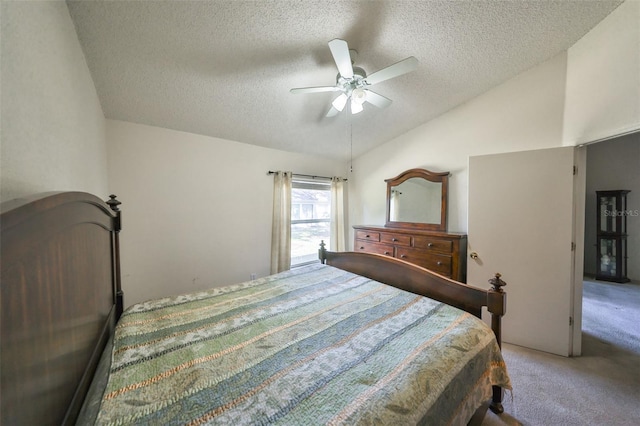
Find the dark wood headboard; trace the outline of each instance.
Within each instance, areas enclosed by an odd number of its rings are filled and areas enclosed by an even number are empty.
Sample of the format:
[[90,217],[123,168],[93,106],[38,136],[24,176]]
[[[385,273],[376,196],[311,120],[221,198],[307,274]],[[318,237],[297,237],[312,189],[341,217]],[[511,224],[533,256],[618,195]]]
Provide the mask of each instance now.
[[92,378],[100,356],[123,308],[120,280],[119,249],[120,212],[114,195],[107,203],[90,194],[79,192],[42,193],[32,197],[4,202],[1,206],[0,285],[1,307],[0,423],[7,425],[71,424],[75,421]]

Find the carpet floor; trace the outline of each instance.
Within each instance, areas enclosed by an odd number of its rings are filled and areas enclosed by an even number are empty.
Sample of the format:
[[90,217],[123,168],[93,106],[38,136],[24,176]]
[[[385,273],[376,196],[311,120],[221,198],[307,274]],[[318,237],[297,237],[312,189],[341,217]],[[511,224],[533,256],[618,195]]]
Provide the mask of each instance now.
[[513,383],[513,393],[505,393],[504,402],[505,412],[499,416],[489,411],[482,422],[482,426],[519,425],[544,426],[567,425],[640,425],[640,284],[619,284],[588,280],[584,282],[583,299],[583,327],[582,356],[568,358],[508,344],[503,344],[503,354]]

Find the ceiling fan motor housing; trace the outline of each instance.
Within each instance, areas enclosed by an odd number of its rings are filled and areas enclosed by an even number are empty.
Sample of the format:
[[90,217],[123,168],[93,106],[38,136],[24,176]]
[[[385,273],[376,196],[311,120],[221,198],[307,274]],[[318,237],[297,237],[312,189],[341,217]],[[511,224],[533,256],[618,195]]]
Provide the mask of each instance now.
[[365,79],[367,75],[364,69],[357,67],[353,67],[353,78],[347,78],[343,77],[340,73],[337,74],[336,79],[336,85],[342,89],[349,96],[353,90],[358,88],[365,87],[367,84]]

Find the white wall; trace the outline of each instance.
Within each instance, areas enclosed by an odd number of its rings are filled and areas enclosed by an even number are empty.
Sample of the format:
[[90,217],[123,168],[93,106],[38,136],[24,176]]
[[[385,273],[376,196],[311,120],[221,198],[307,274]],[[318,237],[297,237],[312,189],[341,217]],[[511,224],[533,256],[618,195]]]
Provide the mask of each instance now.
[[107,161],[104,116],[65,2],[1,2],[1,36],[2,40],[1,59],[1,122],[0,199],[6,200],[43,191],[64,190],[86,191],[107,198]]
[[245,281],[255,272],[258,277],[269,275],[271,234],[273,178],[267,175],[268,170],[288,170],[296,173],[327,176],[344,176],[346,170],[343,164],[328,160],[249,145],[226,140],[119,121],[107,120],[107,135],[109,146],[109,186],[123,203],[122,260],[123,287],[126,306],[144,300]]
[[575,145],[640,129],[640,0],[627,0],[568,50],[568,60],[564,134],[564,144]]
[[625,189],[632,190],[627,196],[627,211],[632,212],[627,218],[628,248],[628,277],[635,281],[640,281],[640,132],[622,137],[587,146],[587,174],[584,263],[585,267],[585,273],[592,275],[596,274],[596,220],[597,216],[596,195],[595,191]]
[[[452,173],[449,183],[449,231],[467,232],[468,156],[535,149],[560,146],[562,139],[562,116],[564,104],[564,88],[566,69],[566,54],[561,54],[493,89],[465,104],[361,156],[354,161],[353,179],[350,183],[350,225],[362,224],[381,225],[385,222],[386,179],[397,175],[404,170],[416,167],[422,167],[435,171],[448,171]],[[358,133],[354,126],[354,139]]]

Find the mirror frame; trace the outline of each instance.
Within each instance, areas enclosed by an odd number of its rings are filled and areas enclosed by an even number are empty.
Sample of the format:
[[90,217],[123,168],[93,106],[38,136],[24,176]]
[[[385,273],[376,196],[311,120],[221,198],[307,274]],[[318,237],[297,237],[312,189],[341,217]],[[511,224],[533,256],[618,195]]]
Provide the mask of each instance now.
[[[448,178],[451,172],[434,172],[424,169],[417,168],[410,169],[393,178],[385,179],[387,183],[386,204],[386,222],[385,227],[406,228],[437,231],[447,231],[447,214],[448,210],[447,206],[448,192]],[[441,208],[440,223],[422,223],[408,222],[392,221],[390,217],[391,189],[394,187],[411,178],[422,178],[428,181],[442,184],[441,199]]]

